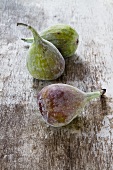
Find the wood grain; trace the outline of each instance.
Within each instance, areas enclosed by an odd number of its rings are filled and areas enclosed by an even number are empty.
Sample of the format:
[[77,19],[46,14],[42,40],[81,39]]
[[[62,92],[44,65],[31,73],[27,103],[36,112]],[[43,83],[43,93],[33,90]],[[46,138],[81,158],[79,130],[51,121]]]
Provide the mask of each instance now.
[[[47,0],[38,1],[40,0],[21,0],[17,1],[11,0],[1,0],[0,3],[0,65],[0,104],[1,108],[0,119],[0,169],[3,170],[81,170],[113,170],[113,19],[113,0],[86,0],[61,0]],[[80,43],[76,53],[73,57],[66,59],[66,68],[64,73],[58,80],[52,81],[41,81],[35,80],[30,76],[26,68],[26,57],[28,49],[24,47],[28,45],[20,40],[23,37],[27,37],[31,36],[29,31],[22,27],[21,28],[16,26],[16,22],[22,22],[30,24],[40,31],[48,27],[57,23],[64,23],[69,24],[75,28],[79,34],[80,38]],[[42,119],[37,108],[36,97],[37,93],[45,86],[56,82],[60,82],[73,85],[84,91],[92,91],[103,88],[107,88],[106,97],[92,101],[89,105],[87,105],[79,117],[76,119],[69,125],[62,128],[54,128],[47,125]]]

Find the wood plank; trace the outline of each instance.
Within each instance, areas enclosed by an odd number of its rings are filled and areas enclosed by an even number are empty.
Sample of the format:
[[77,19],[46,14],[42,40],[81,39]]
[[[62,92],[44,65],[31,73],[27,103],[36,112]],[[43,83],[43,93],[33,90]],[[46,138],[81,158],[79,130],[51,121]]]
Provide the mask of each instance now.
[[[62,0],[64,1],[56,0],[41,0],[43,1],[35,0],[30,1],[28,0],[21,1],[23,0],[16,1],[12,0],[8,1],[1,0],[0,3],[0,48],[0,104],[1,108],[0,119],[0,169],[3,170],[83,170],[113,170],[113,86],[113,20],[113,4],[112,0],[94,1],[86,0]],[[28,45],[20,40],[23,37],[28,37],[32,35],[23,27],[16,27],[16,22],[22,22],[30,24],[40,31],[48,27],[57,23],[64,23],[69,24],[75,28],[79,34],[80,38],[80,43],[76,53],[73,57],[66,59],[66,68],[64,73],[58,80],[52,81],[37,81],[33,82],[33,78],[29,74],[26,67],[26,57],[28,49],[24,46]],[[54,128],[47,125],[43,120],[37,108],[36,97],[38,92],[45,86],[56,82],[60,82],[73,85],[84,91],[94,91],[98,89],[107,88],[106,97],[104,98],[94,100],[87,105],[79,117],[67,126],[60,128]]]

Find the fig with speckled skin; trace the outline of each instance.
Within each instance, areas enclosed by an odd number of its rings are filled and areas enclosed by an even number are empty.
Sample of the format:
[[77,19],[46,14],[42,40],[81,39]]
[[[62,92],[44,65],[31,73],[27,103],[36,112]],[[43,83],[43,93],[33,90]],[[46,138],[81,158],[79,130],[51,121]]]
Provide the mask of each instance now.
[[70,123],[81,111],[85,106],[91,99],[99,97],[103,93],[105,92],[105,89],[100,92],[101,91],[94,92],[90,92],[86,93],[82,91],[77,88],[70,85],[57,83],[59,84],[54,84],[44,87],[38,94],[38,107],[40,112],[43,117],[44,120],[50,125],[55,127],[59,127],[64,126]]
[[[42,38],[43,38],[49,41],[56,46],[59,51],[60,51],[64,58],[72,56],[75,52],[78,46],[79,40],[79,36],[76,30],[70,26],[65,24],[60,24],[52,26],[51,27],[44,31],[40,34]],[[27,39],[22,38],[22,40],[26,42],[31,43],[33,42],[33,38],[25,38]]]
[[65,67],[65,62],[63,57],[56,47],[51,43],[48,41],[43,39],[37,32],[34,28],[25,24],[21,23],[17,23],[17,25],[21,25],[25,26],[32,31],[34,39],[34,40],[29,50],[29,51],[27,59],[27,67],[30,74],[35,78],[41,80],[52,80],[56,79],[61,76],[64,71]]

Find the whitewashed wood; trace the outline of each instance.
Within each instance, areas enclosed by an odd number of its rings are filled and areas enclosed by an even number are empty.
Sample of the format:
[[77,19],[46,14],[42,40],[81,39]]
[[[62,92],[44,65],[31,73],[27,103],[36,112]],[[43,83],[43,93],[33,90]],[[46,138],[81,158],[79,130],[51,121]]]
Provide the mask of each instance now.
[[[1,108],[0,121],[0,166],[1,170],[85,170],[113,170],[113,18],[113,0],[63,0],[62,1],[58,0],[40,0],[21,0],[17,1],[13,0],[8,1],[1,0],[0,3],[0,57],[0,102]],[[33,80],[26,68],[26,57],[28,49],[24,47],[26,44],[20,40],[23,37],[31,36],[30,32],[24,28],[15,26],[17,22],[29,23],[40,31],[56,23],[64,23],[69,24],[77,30],[80,36],[80,43],[76,55],[66,60],[66,69],[64,75],[56,81],[36,81],[35,84],[36,88],[33,88]],[[79,118],[74,120],[70,125],[62,128],[53,128],[46,125],[43,121],[37,109],[36,98],[37,92],[47,85],[56,82],[60,82],[70,84],[76,86],[84,91],[93,91],[102,88],[107,88],[106,98],[94,100],[86,107]]]

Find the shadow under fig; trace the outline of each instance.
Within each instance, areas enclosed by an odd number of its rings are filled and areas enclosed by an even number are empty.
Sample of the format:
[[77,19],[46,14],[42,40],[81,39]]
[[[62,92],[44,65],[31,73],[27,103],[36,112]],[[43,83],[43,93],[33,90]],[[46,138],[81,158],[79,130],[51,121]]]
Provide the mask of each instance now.
[[104,95],[102,96],[101,97],[101,103],[102,113],[104,116],[110,114],[112,111],[111,107],[108,105],[108,103],[110,99],[108,98]]

